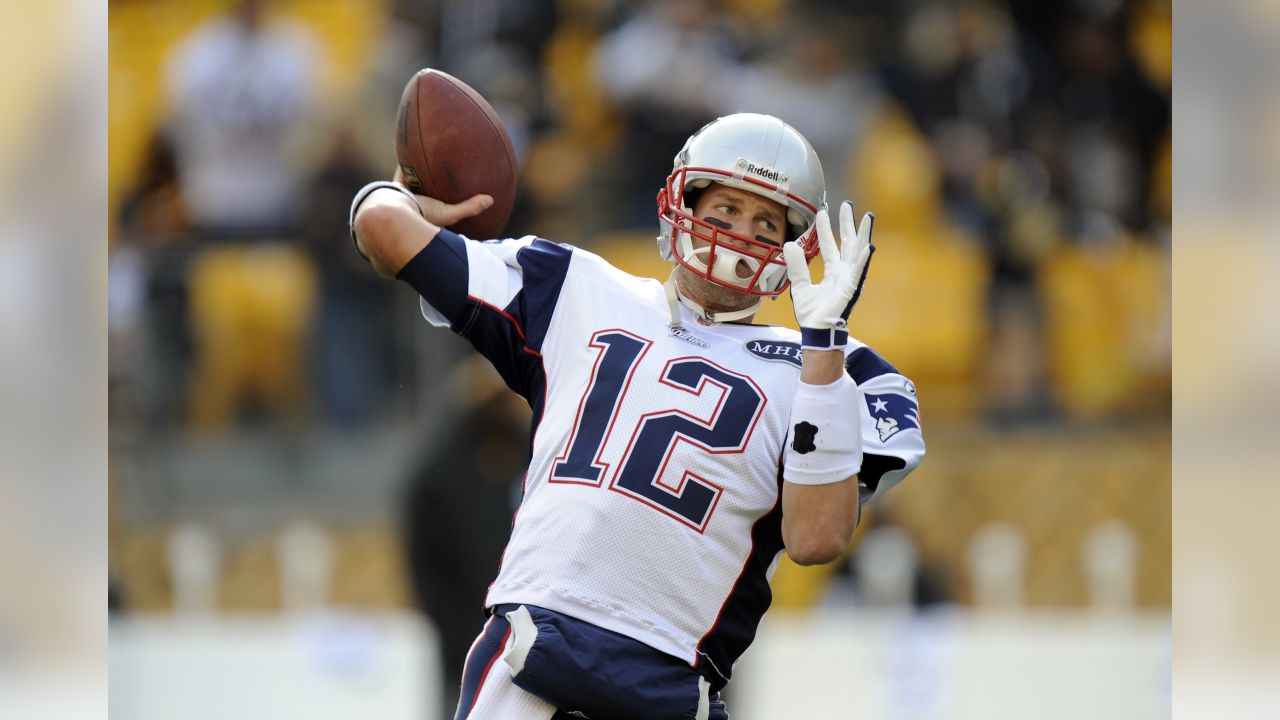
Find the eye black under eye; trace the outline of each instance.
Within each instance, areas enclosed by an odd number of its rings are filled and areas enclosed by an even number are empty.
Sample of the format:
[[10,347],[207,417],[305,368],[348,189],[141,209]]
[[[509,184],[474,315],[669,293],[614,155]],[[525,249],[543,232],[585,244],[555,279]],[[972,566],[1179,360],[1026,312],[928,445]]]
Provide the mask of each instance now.
[[732,230],[732,224],[719,218],[709,216],[703,218],[704,221],[721,229],[726,230]]

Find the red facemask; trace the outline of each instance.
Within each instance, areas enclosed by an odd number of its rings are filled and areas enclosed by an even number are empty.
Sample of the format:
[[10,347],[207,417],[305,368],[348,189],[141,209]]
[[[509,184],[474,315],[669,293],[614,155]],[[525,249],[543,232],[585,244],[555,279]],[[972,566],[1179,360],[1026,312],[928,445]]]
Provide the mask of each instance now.
[[[685,203],[686,176],[690,173],[722,175],[735,188],[749,183],[748,189],[765,196],[782,197],[815,213],[818,209],[793,194],[780,195],[775,185],[749,177],[738,178],[731,174],[714,168],[696,167],[682,167],[671,173],[657,198],[660,221],[670,227],[670,250],[672,258],[687,269],[717,285],[752,295],[777,296],[789,287],[782,247],[725,229],[694,216]],[[815,227],[811,225],[794,242],[800,243],[808,262],[819,253]],[[706,242],[704,247],[694,248],[693,238]]]

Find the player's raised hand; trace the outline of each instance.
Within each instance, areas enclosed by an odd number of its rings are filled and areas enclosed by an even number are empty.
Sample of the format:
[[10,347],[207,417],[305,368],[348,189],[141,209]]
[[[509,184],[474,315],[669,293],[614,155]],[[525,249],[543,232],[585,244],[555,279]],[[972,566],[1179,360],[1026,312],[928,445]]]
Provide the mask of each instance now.
[[847,344],[847,319],[861,294],[875,246],[870,242],[875,215],[866,212],[860,224],[855,225],[852,206],[849,202],[843,202],[840,209],[840,229],[841,241],[838,247],[826,209],[819,211],[816,221],[820,252],[824,265],[823,279],[814,285],[802,248],[794,242],[785,244],[783,252],[791,285],[790,289],[796,318],[801,330],[803,348],[826,350],[841,348]]

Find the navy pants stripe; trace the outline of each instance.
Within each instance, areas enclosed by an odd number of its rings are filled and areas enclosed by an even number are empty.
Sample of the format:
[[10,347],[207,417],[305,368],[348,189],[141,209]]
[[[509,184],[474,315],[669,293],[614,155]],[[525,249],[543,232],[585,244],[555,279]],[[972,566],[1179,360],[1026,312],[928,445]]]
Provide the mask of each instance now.
[[466,720],[491,669],[502,653],[510,633],[510,626],[504,617],[492,616],[487,622],[482,633],[473,645],[467,657],[464,667],[463,680],[458,707],[455,716],[455,720]]

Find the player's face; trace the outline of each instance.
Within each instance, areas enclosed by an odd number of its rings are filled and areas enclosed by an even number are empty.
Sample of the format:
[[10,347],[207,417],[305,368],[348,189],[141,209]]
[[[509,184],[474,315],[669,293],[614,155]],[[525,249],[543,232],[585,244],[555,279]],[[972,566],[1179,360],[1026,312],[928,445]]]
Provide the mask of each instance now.
[[[748,191],[713,183],[697,199],[693,212],[695,216],[722,229],[736,232],[759,241],[779,246],[785,241],[786,209],[782,204]],[[722,241],[731,246],[743,244],[726,237]],[[695,239],[695,243],[704,243]]]
[[[698,197],[692,210],[695,216],[722,229],[733,231],[772,245],[781,245],[785,239],[786,212],[784,206],[754,193],[713,183]],[[678,279],[681,290],[709,310],[719,312],[735,310],[751,306],[759,299],[749,294],[713,283],[680,265]],[[729,247],[740,247],[746,244],[722,234],[718,241]],[[706,246],[707,242],[695,237],[693,241],[696,247]],[[745,268],[739,273],[748,278],[753,271]]]

